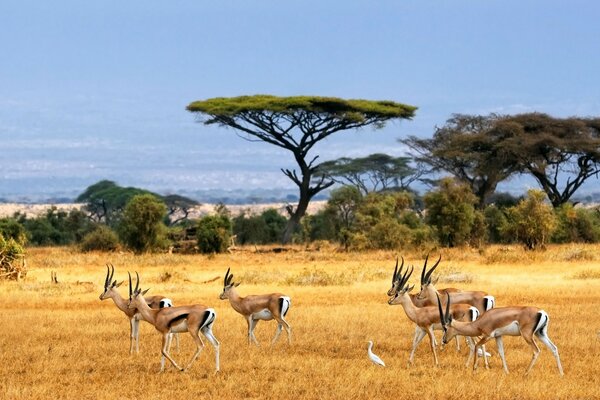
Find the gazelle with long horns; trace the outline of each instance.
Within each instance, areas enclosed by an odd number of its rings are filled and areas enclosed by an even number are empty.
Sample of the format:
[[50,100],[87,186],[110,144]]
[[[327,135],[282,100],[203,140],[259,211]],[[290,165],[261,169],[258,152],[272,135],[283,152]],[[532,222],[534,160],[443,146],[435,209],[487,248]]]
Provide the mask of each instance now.
[[[556,360],[560,376],[564,375],[557,347],[548,336],[549,315],[543,310],[536,307],[519,306],[495,308],[484,313],[478,320],[471,322],[456,321],[451,314],[451,298],[446,298],[446,312],[442,311],[441,300],[438,304],[438,310],[444,331],[442,342],[446,343],[458,334],[465,336],[482,337],[476,344],[476,349],[482,346],[493,337],[496,341],[498,351],[502,360],[504,372],[509,373],[505,358],[502,336],[521,336],[532,347],[533,355],[525,374],[529,373],[537,360],[540,350],[535,341],[534,336],[541,340],[553,354]],[[477,369],[478,359],[476,358],[473,366],[473,370]],[[490,368],[485,357],[486,368]]]
[[238,294],[236,289],[241,282],[234,283],[232,273],[231,276],[229,267],[224,278],[224,286],[223,291],[219,297],[222,300],[228,299],[233,309],[242,315],[246,319],[248,326],[248,345],[253,342],[257,345],[260,345],[254,334],[254,329],[260,320],[268,321],[274,319],[278,322],[276,333],[270,345],[275,344],[283,328],[287,331],[288,344],[291,344],[291,328],[285,318],[291,306],[291,302],[290,297],[280,293],[275,293],[259,295],[249,295],[243,298]]
[[440,293],[435,287],[431,277],[433,272],[438,266],[441,260],[441,256],[431,268],[427,271],[427,263],[429,255],[427,254],[420,278],[421,290],[417,295],[417,299],[430,302],[432,305],[436,305],[437,300],[436,295],[442,294],[449,294],[450,298],[454,304],[463,303],[476,307],[479,311],[482,314],[491,309],[495,306],[495,297],[483,291],[463,291]]
[[[177,370],[184,371],[190,368],[203,349],[204,344],[199,335],[200,331],[212,345],[215,351],[215,364],[216,372],[220,371],[220,344],[211,331],[216,318],[215,310],[202,305],[193,305],[181,306],[158,309],[151,309],[147,304],[143,296],[149,289],[142,291],[139,287],[139,276],[136,271],[136,287],[132,290],[131,274],[129,277],[129,285],[130,295],[128,305],[129,309],[136,309],[144,320],[150,323],[162,334],[161,359],[160,373],[164,370],[164,358],[166,357]],[[173,333],[186,332],[190,333],[196,345],[196,351],[185,368],[178,365],[172,358],[169,353],[170,341]]]
[[[429,336],[431,350],[433,354],[435,366],[439,365],[435,348],[436,343],[433,331],[442,328],[437,307],[432,306],[420,307],[415,306],[410,298],[409,293],[414,287],[407,284],[413,270],[412,266],[409,272],[408,268],[401,276],[402,268],[395,273],[398,275],[398,283],[393,297],[389,299],[388,304],[393,305],[401,304],[408,318],[415,323],[416,329],[411,352],[409,358],[409,363],[412,364],[414,357],[415,350],[425,335]],[[475,320],[479,314],[477,308],[464,304],[456,304],[451,307],[450,311],[455,318],[463,320]],[[469,361],[474,353],[474,346],[470,344]]]
[[[111,298],[116,306],[120,310],[126,315],[130,322],[130,353],[134,352],[139,353],[139,326],[141,318],[140,314],[134,309],[128,309],[127,300],[122,297],[116,288],[122,285],[123,281],[117,283],[116,279],[113,282],[114,272],[114,266],[111,264],[107,264],[107,273],[105,279],[103,293],[99,296],[100,300]],[[173,306],[171,299],[164,296],[156,295],[154,296],[145,297],[145,301],[149,307],[155,309]],[[177,347],[179,348],[179,338],[176,336]]]

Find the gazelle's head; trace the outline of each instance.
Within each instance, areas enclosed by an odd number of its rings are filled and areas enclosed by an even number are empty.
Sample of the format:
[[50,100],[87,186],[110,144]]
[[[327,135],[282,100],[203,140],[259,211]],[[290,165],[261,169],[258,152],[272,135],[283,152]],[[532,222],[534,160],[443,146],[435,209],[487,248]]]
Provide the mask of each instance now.
[[135,309],[143,303],[147,308],[147,304],[143,296],[147,293],[149,289],[144,290],[142,291],[139,287],[139,275],[136,271],[136,284],[135,289],[132,290],[132,282],[131,275],[128,271],[129,279],[129,294],[128,309]]
[[233,277],[234,276],[229,274],[230,270],[230,268],[228,268],[224,278],[224,285],[223,292],[220,294],[219,298],[222,300],[228,299],[231,293],[232,289],[240,285],[240,282],[236,283],[232,282]]
[[428,298],[428,290],[433,287],[431,276],[433,272],[439,264],[441,260],[441,255],[435,264],[427,271],[427,264],[429,253],[426,257],[422,271],[420,283],[421,287],[420,291],[416,297],[421,300]]
[[[414,287],[414,285],[410,287],[407,283],[412,273],[414,268],[412,266],[409,272],[408,268],[402,275],[402,265],[399,271],[395,271],[396,279],[397,283],[396,283],[394,292],[392,297],[387,301],[389,305],[401,304],[403,296],[408,298],[408,294]],[[407,300],[410,301],[410,299]]]
[[111,298],[117,294],[117,288],[124,282],[122,281],[118,283],[116,280],[112,281],[114,274],[114,266],[111,264],[107,264],[107,273],[105,278],[104,289],[103,293],[99,296],[100,300],[104,300],[110,298]]
[[440,316],[440,320],[442,325],[443,331],[442,344],[445,345],[451,341],[457,334],[455,328],[452,326],[453,322],[452,315],[450,312],[450,296],[446,292],[447,298],[446,308],[445,313],[442,309],[441,300],[437,294],[438,308]]
[[[387,295],[390,296],[394,296],[399,286],[399,280],[400,278],[398,270],[398,259],[397,257],[396,262],[395,269],[392,277],[392,281],[391,288],[388,290]],[[404,260],[402,256],[402,263],[400,267],[400,272],[402,269],[404,264]]]

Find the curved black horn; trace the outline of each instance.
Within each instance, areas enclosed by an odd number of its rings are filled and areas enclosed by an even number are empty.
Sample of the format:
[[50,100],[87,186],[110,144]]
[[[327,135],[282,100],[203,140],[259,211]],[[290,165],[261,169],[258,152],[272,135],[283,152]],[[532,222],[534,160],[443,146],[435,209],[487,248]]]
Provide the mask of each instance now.
[[140,281],[138,272],[136,270],[136,284],[135,291],[133,292],[137,293],[139,289],[139,283]]
[[449,321],[450,319],[450,297],[448,292],[446,292],[447,296],[447,301],[445,315],[445,319],[446,317]]
[[110,270],[108,264],[105,266],[107,267],[107,271],[105,279],[104,288],[107,288],[108,286]]
[[132,294],[132,281],[130,272],[128,272],[129,280],[129,295],[131,298]]
[[398,269],[398,257],[396,260],[396,263],[392,279],[392,283],[393,285],[396,280]]
[[435,269],[436,269],[439,264],[441,260],[441,254],[439,258],[437,261],[434,265],[427,273],[425,277],[425,279],[426,283],[430,283],[431,279],[431,275]]
[[224,279],[224,286],[227,286],[228,282],[227,282],[230,270],[230,268],[228,268],[228,270],[226,272]]
[[438,293],[436,293],[437,298],[438,302],[438,308],[440,316],[440,319],[442,326],[445,326],[445,317],[443,311],[442,312],[441,300]]
[[424,285],[425,283],[425,274],[428,260],[429,252],[426,256],[424,264],[421,275],[421,285]]

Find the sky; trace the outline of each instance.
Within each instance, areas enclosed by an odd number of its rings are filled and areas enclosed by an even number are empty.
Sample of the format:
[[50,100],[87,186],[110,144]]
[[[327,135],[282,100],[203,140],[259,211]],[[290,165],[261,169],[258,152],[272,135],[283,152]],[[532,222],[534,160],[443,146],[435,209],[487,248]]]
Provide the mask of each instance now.
[[[147,1],[0,1],[0,198],[74,197],[99,179],[111,179],[123,186],[142,187],[162,193],[197,193],[225,188],[240,191],[296,190],[279,169],[294,167],[292,158],[283,150],[264,143],[248,143],[237,136],[233,130],[200,124],[185,108],[190,102],[214,97],[265,94],[282,96],[311,95],[395,101],[419,107],[413,120],[390,123],[382,130],[365,129],[337,134],[315,147],[320,160],[364,156],[378,151],[399,156],[407,152],[397,140],[411,134],[427,138],[454,113],[470,114],[544,112],[557,116],[597,116],[600,112],[600,3],[592,1],[513,0],[491,1],[322,1]],[[536,185],[518,181],[512,187]],[[596,179],[586,186],[600,187]]]

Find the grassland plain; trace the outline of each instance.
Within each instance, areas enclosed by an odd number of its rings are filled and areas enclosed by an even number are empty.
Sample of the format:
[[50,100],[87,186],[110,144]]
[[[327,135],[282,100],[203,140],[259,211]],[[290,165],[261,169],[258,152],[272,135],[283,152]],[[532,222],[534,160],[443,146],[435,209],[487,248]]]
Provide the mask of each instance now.
[[[452,345],[440,353],[441,366],[435,369],[426,338],[418,348],[414,365],[407,366],[414,328],[400,306],[388,306],[387,298],[396,252],[342,253],[324,245],[318,252],[299,249],[278,254],[247,251],[215,256],[165,254],[137,256],[125,253],[80,253],[68,248],[31,248],[28,254],[30,271],[25,281],[0,283],[1,328],[0,333],[0,399],[108,399],[261,398],[354,399],[379,398],[454,399],[599,399],[600,393],[600,245],[555,246],[540,252],[525,252],[517,247],[491,247],[483,251],[472,249],[440,250],[443,258],[439,268],[440,286],[485,290],[496,296],[497,305],[536,305],[550,314],[549,336],[558,345],[566,376],[560,379],[552,354],[544,347],[531,376],[523,377],[532,352],[520,337],[504,339],[510,375],[503,374],[493,341],[488,347],[493,354],[490,371],[480,367],[476,374],[464,366],[466,348],[459,354]],[[190,370],[182,374],[171,368],[158,375],[160,338],[152,326],[142,322],[140,337],[140,355],[129,355],[129,322],[110,300],[99,301],[107,261],[116,265],[115,279],[126,280],[127,271],[139,271],[143,288],[151,288],[150,294],[168,294],[178,305],[199,303],[214,307],[218,315],[214,331],[221,344],[221,373],[214,375],[214,350],[208,345]],[[292,306],[288,319],[293,328],[294,344],[288,348],[284,336],[274,348],[268,346],[275,329],[274,322],[260,322],[255,332],[262,347],[247,346],[245,321],[226,302],[218,299],[227,266],[242,283],[239,290],[242,295],[280,291],[291,296]],[[172,352],[176,360],[188,360],[193,351],[192,340],[183,334],[181,350]],[[376,353],[388,364],[386,368],[375,367],[367,358],[367,340],[374,340]],[[419,268],[426,253],[402,253],[408,262]],[[50,283],[50,271],[57,271],[59,284]],[[126,296],[126,284],[119,289]],[[417,283],[417,272],[410,282]]]

